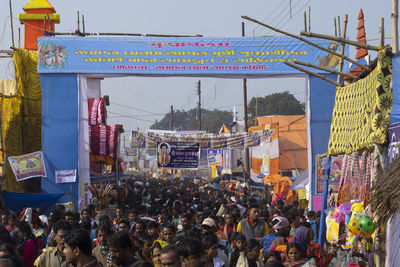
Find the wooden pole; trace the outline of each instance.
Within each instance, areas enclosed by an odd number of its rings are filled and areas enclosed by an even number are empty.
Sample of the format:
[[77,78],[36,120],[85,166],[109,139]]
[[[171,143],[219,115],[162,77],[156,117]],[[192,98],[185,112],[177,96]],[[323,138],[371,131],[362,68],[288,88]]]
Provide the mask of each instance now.
[[[343,33],[342,37],[345,39],[346,38],[347,28],[348,18],[348,14],[345,14],[343,24]],[[339,67],[339,72],[342,72],[343,70],[343,62],[344,64],[343,58],[340,58]],[[344,55],[345,47],[345,45],[342,41],[341,46],[341,54]],[[337,82],[341,82],[342,76],[340,73],[337,78]]]
[[74,203],[73,192],[72,185],[70,185],[70,193],[72,205],[72,210],[74,213],[75,209]]
[[22,29],[18,28],[18,48],[22,47],[21,46],[21,30]]
[[368,67],[367,67],[356,61],[341,54],[323,47],[312,42],[299,36],[280,30],[273,27],[265,24],[247,16],[242,16],[242,18],[256,23],[268,28],[274,31],[284,34],[302,41],[331,54],[337,56],[346,60],[356,65],[361,67],[363,69],[368,70]]
[[[248,132],[248,115],[247,104],[248,106],[247,99],[247,79],[243,79],[243,93],[244,113],[244,124],[245,132]],[[249,149],[247,148],[245,148],[245,178],[244,176],[247,185],[247,178],[246,178],[250,173],[250,164]],[[242,24],[242,37],[245,37],[245,25],[243,21]]]
[[340,17],[339,15],[337,19],[338,25],[338,35],[340,38],[341,34],[341,26],[340,21]]
[[201,82],[199,79],[198,84],[198,89],[197,87],[198,91],[198,126],[200,132],[202,127],[201,114]]
[[379,34],[379,47],[382,48],[384,47],[384,18],[380,18]]
[[174,124],[173,117],[174,114],[173,105],[171,105],[170,110],[171,114],[170,125],[170,129],[172,132],[173,128],[173,122]]
[[335,36],[337,36],[337,30],[336,17],[334,17],[334,26],[335,32]]
[[[319,66],[305,62],[303,62],[295,60],[294,63],[297,64],[305,66],[310,67],[321,70],[328,72],[345,76],[354,80],[355,79],[358,77],[350,74],[349,74],[337,71],[333,69]],[[337,82],[340,83],[340,81]]]
[[378,51],[380,50],[380,48],[376,46],[366,44],[362,44],[355,41],[345,39],[341,37],[327,35],[309,32],[305,32],[303,31],[299,34],[303,36],[313,37],[341,42],[351,45],[369,50]]
[[392,0],[392,12],[391,16],[392,28],[392,50],[393,54],[397,54],[399,52],[398,43],[398,0]]
[[305,10],[304,13],[304,31],[307,31],[307,14]]
[[311,6],[309,6],[309,12],[308,17],[309,21],[308,26],[308,31],[311,31]]
[[85,25],[84,14],[82,14],[82,30],[85,35]]
[[78,10],[77,12],[77,30],[79,33],[80,29],[80,15]]
[[11,38],[12,43],[12,47],[14,47],[15,46],[14,41],[14,34],[13,19],[12,7],[12,3],[11,0],[9,0],[10,19],[11,29],[11,34],[12,40]]
[[314,76],[321,79],[331,83],[335,85],[336,86],[342,87],[344,85],[340,83],[339,83],[328,78],[324,76],[313,72],[300,67],[292,63],[286,62],[283,63],[285,64],[300,71],[301,71]]

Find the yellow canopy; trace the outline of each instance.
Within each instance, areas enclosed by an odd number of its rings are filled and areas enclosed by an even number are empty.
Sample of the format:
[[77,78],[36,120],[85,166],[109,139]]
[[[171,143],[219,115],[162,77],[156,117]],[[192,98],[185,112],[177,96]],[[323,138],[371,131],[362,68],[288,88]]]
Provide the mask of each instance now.
[[49,0],[30,0],[27,4],[23,9],[24,11],[32,9],[52,9],[53,12],[56,12],[54,8],[48,1]]

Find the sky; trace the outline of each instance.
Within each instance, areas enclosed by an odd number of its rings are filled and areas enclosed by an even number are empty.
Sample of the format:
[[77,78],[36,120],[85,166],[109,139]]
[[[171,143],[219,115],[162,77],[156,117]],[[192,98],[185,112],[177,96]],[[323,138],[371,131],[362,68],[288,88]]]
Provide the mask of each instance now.
[[[116,0],[112,1],[96,0],[48,0],[60,15],[61,23],[56,26],[56,32],[73,32],[76,28],[77,11],[84,15],[86,32],[116,32],[150,34],[181,34],[190,35],[201,34],[206,37],[220,37],[241,36],[241,22],[245,22],[246,36],[276,35],[276,33],[254,23],[241,19],[241,16],[246,15],[270,25],[295,34],[304,29],[304,11],[311,7],[311,32],[334,35],[334,18],[339,16],[342,24],[344,13],[349,15],[347,34],[350,39],[356,39],[358,22],[357,18],[361,7],[364,12],[367,43],[377,45],[379,33],[379,20],[382,16],[385,20],[385,44],[391,44],[391,0],[376,1],[370,0],[250,0],[246,1],[232,0],[204,0],[200,1],[166,0],[143,1],[131,0]],[[171,104],[176,109],[187,110],[197,107],[197,83],[199,78],[184,78],[172,77],[168,78],[126,77],[124,78],[108,78],[102,81],[102,94],[110,96],[111,105],[108,109],[108,124],[122,124],[127,132],[137,129],[145,130],[157,120],[161,120],[165,114],[169,112]],[[232,111],[234,105],[239,114],[239,118],[243,118],[243,97],[242,80],[232,79],[200,78],[202,92],[202,107],[209,109],[215,108]],[[247,80],[248,102],[253,97],[266,95],[277,92],[290,91],[300,102],[304,102],[305,92],[305,78],[268,78]],[[8,49],[11,45],[11,36],[8,0],[1,0],[0,17],[0,49]],[[16,18],[29,0],[12,0],[15,33],[16,39],[19,26],[23,37],[23,27]],[[0,79],[13,79],[13,65],[9,59],[0,59]],[[356,50],[350,49],[350,56],[354,58]]]

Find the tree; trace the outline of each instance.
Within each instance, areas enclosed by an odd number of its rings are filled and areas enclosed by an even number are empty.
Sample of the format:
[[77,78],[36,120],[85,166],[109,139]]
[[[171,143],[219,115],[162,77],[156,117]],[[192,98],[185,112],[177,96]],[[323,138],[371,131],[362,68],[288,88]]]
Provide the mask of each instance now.
[[[257,98],[253,97],[248,105],[249,118],[254,119],[258,116],[279,115],[301,115],[305,114],[304,108],[304,104],[300,103],[292,94],[287,91],[280,93],[275,93],[262,97]],[[257,105],[257,113],[256,111],[256,107]]]
[[[202,109],[202,130],[206,131],[210,133],[218,133],[223,123],[229,124],[233,119],[232,112],[227,111]],[[174,120],[173,130],[179,131],[192,130],[198,130],[197,109],[192,109],[188,111],[180,110],[174,111],[174,115],[173,122]],[[155,124],[151,125],[150,129],[165,130],[170,130],[170,126],[171,114],[167,113],[162,120],[157,123],[157,128]]]

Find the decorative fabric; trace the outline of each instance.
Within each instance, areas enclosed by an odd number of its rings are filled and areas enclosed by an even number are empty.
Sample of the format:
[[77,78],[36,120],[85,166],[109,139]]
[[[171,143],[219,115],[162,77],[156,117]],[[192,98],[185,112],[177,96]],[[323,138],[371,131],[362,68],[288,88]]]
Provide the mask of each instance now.
[[90,126],[89,129],[90,151],[91,155],[99,155],[108,156],[114,159],[117,155],[117,151],[119,134],[119,125],[98,125],[94,126]]
[[373,157],[371,153],[365,151],[360,157],[356,151],[350,155],[346,155],[344,159],[340,187],[336,203],[337,207],[345,203],[349,203],[353,200],[363,201],[366,199],[368,191],[371,185],[372,169],[372,163]]
[[393,95],[390,87],[390,83],[392,78],[392,62],[390,57],[385,55],[383,50],[379,52],[377,67],[365,78],[346,86],[336,88],[336,96],[332,119],[330,136],[328,150],[328,155],[346,154],[350,154],[361,149],[370,149],[376,144],[385,144],[387,131],[390,121],[390,114],[393,102]]
[[105,99],[104,97],[102,98],[89,98],[88,101],[89,125],[101,125],[106,124],[106,110]]

